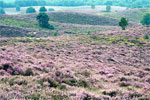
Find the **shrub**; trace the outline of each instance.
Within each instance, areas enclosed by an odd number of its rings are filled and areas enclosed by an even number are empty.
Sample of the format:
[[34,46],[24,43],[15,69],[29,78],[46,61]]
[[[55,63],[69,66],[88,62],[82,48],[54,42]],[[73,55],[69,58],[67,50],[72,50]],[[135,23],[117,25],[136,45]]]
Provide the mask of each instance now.
[[106,6],[106,12],[110,12],[111,10],[111,6]]
[[48,10],[44,7],[40,7],[39,12],[46,12]]
[[26,13],[36,13],[36,12],[35,8],[31,7],[29,7],[28,9],[27,7]]
[[59,35],[58,32],[54,32],[53,35],[54,36],[58,36]]
[[143,25],[150,26],[150,13],[146,13],[143,17],[142,21],[141,19],[141,24]]
[[144,40],[145,39],[150,39],[148,34],[145,34]]
[[29,69],[26,69],[24,76],[25,74],[25,76],[29,76],[33,75],[33,72],[31,68],[27,68]]
[[20,12],[18,11],[20,11],[20,6],[16,6],[16,11]]
[[49,16],[45,13],[39,13],[36,17],[36,18],[38,22],[40,27],[51,29],[54,29],[54,27],[48,23],[49,21]]
[[5,10],[2,8],[0,8],[0,14],[5,14]]
[[128,24],[128,20],[126,18],[122,17],[119,23],[119,26],[123,29],[121,30],[125,30]]
[[48,11],[55,11],[55,9],[53,8],[49,8]]

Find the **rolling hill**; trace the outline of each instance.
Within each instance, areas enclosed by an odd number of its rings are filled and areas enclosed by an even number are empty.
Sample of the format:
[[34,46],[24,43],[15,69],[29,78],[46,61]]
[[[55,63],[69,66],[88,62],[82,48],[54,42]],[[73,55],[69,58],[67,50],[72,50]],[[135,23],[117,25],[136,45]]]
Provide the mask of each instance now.
[[106,13],[102,14],[98,13],[98,15],[102,15],[107,16],[113,18],[120,19],[121,17],[125,17],[126,18],[130,21],[137,22],[139,23],[141,20],[143,16],[146,12],[150,12],[150,9],[146,8],[140,8],[142,9],[137,8],[136,9],[132,9],[121,11],[109,13]]

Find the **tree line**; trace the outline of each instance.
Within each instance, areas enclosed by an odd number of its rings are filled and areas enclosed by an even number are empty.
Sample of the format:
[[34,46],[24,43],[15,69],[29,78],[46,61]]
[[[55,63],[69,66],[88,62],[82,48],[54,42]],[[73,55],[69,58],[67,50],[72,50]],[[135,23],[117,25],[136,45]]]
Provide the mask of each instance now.
[[150,8],[150,0],[16,0],[12,3],[7,3],[3,1],[0,1],[0,7],[3,8],[16,7],[16,5],[21,7],[32,6],[76,6],[91,5],[104,5],[115,6],[119,6],[131,8]]

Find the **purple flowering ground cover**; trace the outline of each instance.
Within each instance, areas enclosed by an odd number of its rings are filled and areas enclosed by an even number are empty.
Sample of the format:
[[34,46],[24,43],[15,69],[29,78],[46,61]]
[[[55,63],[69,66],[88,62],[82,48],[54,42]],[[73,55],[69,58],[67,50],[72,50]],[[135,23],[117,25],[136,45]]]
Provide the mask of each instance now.
[[[33,38],[27,37],[1,38],[0,39],[0,100],[12,100],[10,99],[19,100],[149,100],[150,98],[150,40],[146,40],[143,38],[145,30],[145,28],[140,26],[138,27],[129,28],[125,31],[117,30],[118,31],[113,31],[97,32],[89,35],[85,34],[73,34],[67,35],[67,34],[55,37],[51,36],[46,38],[42,37],[38,38],[34,37]],[[146,32],[150,32],[148,29]]]

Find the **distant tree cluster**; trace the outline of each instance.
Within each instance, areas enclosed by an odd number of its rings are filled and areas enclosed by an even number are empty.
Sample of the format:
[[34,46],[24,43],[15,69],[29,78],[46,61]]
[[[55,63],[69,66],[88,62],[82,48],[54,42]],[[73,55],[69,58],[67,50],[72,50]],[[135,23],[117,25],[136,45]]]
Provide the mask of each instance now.
[[41,6],[44,5],[42,6],[46,5],[46,2],[43,0],[16,0],[15,3],[17,5],[22,6],[20,7],[33,6]]
[[95,5],[99,5],[114,6],[119,6],[131,8],[150,8],[150,0],[15,0],[15,2],[13,3],[7,3],[3,1],[0,1],[0,7],[2,8],[6,7],[4,8],[8,7],[6,8],[11,7],[16,7],[16,5],[21,6],[19,7],[35,6],[77,6],[90,5],[90,6],[94,4]]

